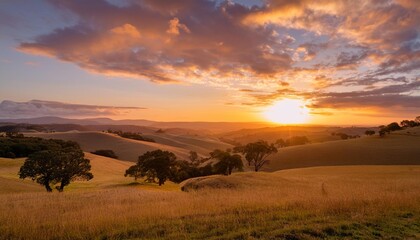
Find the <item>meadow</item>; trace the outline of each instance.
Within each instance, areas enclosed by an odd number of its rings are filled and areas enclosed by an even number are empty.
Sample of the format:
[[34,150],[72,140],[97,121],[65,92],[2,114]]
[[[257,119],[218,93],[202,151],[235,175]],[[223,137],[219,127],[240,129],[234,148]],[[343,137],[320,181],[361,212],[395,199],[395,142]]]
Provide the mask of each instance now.
[[0,239],[31,239],[35,237],[41,239],[260,239],[317,239],[322,238],[339,239],[415,239],[420,237],[420,166],[347,166],[345,167],[321,167],[280,171],[272,173],[237,173],[231,176],[210,176],[205,181],[198,179],[187,180],[182,186],[191,188],[187,192],[180,191],[180,186],[168,184],[161,188],[140,184],[127,183],[114,186],[104,184],[99,186],[95,183],[75,183],[80,184],[95,184],[95,188],[73,188],[63,193],[31,192],[0,194]]
[[420,188],[419,143],[418,129],[412,129],[410,133],[399,131],[382,138],[376,136],[283,148],[272,157],[264,172],[237,172],[230,176],[216,175],[190,179],[178,184],[167,182],[161,187],[153,183],[134,182],[132,178],[124,177],[124,171],[134,163],[85,153],[91,162],[94,178],[90,181],[78,181],[70,184],[63,193],[46,193],[43,187],[29,180],[19,180],[17,174],[25,159],[0,159],[0,239],[194,239],[420,239]]

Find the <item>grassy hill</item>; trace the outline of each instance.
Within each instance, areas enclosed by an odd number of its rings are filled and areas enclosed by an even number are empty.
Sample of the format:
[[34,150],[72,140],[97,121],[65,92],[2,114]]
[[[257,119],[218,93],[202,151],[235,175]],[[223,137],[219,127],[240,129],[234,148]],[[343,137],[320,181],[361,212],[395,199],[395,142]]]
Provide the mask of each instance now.
[[263,171],[275,171],[285,169],[320,166],[357,165],[403,165],[412,164],[416,165],[420,164],[420,128],[414,128],[395,132],[383,138],[377,136],[365,137],[354,139],[334,141],[282,148],[278,153],[270,157],[271,163],[264,168]]
[[277,140],[281,138],[284,140],[288,139],[294,136],[306,136],[312,143],[338,140],[341,138],[338,136],[333,136],[332,133],[344,133],[352,136],[357,135],[362,136],[367,129],[372,129],[377,130],[376,128],[356,127],[346,127],[308,126],[305,125],[301,126],[284,126],[270,127],[251,129],[244,129],[233,131],[226,132],[216,135],[228,142],[234,142],[244,144],[260,140],[264,140],[268,142],[273,143]]
[[[65,188],[65,191],[72,191],[91,190],[106,189],[116,187],[120,187],[135,186],[141,189],[158,190],[170,190],[179,189],[178,185],[170,182],[167,183],[165,187],[160,188],[155,184],[139,182],[140,183],[132,185],[134,182],[133,178],[124,177],[124,172],[135,163],[104,157],[89,153],[85,153],[85,157],[90,160],[91,167],[92,167],[91,171],[94,177],[91,181],[75,181]],[[18,177],[19,168],[24,164],[24,159],[16,159],[0,158],[0,194],[32,192],[45,192],[44,187],[28,179],[23,180]]]
[[20,168],[24,161],[24,159],[14,159],[0,158],[0,194],[10,193],[25,192],[29,192],[44,191],[41,186],[29,180],[23,180],[19,179],[17,174]]
[[101,149],[109,149],[114,151],[121,160],[136,161],[139,155],[141,155],[146,152],[160,149],[173,152],[180,158],[187,158],[189,155],[189,150],[152,142],[140,141],[123,138],[115,135],[99,132],[85,132],[71,131],[73,132],[53,133],[30,133],[25,135],[37,137],[69,140],[78,142],[84,151],[89,152]]
[[176,154],[179,158],[184,159],[188,158],[190,151],[195,151],[201,155],[205,155],[217,148],[224,149],[232,147],[231,145],[222,142],[214,138],[209,137],[185,135],[176,135],[163,133],[147,134],[142,135],[153,139],[157,142],[155,143],[151,142],[139,141],[124,138],[111,134],[90,131],[86,132],[73,131],[69,132],[45,133],[27,133],[24,135],[45,138],[51,138],[76,141],[80,144],[83,150],[89,152],[101,149],[110,149],[114,151],[121,160],[136,161],[138,156],[148,151],[159,149],[170,151]]

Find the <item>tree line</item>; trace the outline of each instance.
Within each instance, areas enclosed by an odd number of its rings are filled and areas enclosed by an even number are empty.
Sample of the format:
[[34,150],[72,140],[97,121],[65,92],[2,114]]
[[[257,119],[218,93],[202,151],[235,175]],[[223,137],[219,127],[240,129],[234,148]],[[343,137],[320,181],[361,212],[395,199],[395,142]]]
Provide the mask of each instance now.
[[[413,120],[402,120],[399,125],[397,122],[393,122],[387,125],[382,125],[378,127],[379,129],[378,133],[380,137],[384,137],[387,134],[391,133],[391,132],[409,128],[416,127],[420,126],[420,116],[418,116]],[[375,135],[376,132],[373,130],[367,130],[366,129],[365,134],[369,136],[374,135]]]
[[227,175],[231,175],[234,170],[243,171],[243,165],[242,154],[249,166],[253,167],[254,171],[258,172],[263,166],[269,163],[268,156],[278,151],[274,144],[270,144],[261,140],[256,142],[226,150],[217,149],[209,153],[209,157],[200,159],[197,153],[192,151],[190,153],[189,161],[181,160],[177,160],[176,155],[168,151],[157,150],[147,152],[139,157],[137,163],[126,170],[125,177],[134,177],[135,180],[143,178],[145,182],[149,182],[158,183],[160,187],[168,180],[178,183],[190,178],[218,174]]
[[[178,183],[190,178],[218,174],[227,175],[231,175],[233,171],[243,171],[243,163],[242,156],[244,156],[246,162],[257,172],[265,165],[269,163],[268,156],[277,152],[276,146],[261,140],[256,142],[247,144],[243,146],[238,146],[232,149],[222,150],[217,149],[209,153],[209,157],[200,157],[196,152],[191,151],[188,160],[178,160],[175,154],[169,151],[157,150],[147,152],[140,156],[135,164],[126,170],[125,175],[136,179],[141,178],[148,182],[154,182],[162,185],[168,180]],[[90,162],[85,156],[78,143],[71,141],[25,137],[19,133],[5,137],[0,137],[0,157],[27,157],[18,174],[21,179],[28,178],[44,186],[48,192],[52,192],[54,186],[60,192],[74,180],[89,180],[93,178]],[[117,158],[116,154],[111,150],[98,150],[91,153]]]
[[141,133],[128,132],[124,132],[120,130],[114,130],[108,129],[107,132],[110,133],[115,134],[119,136],[124,138],[136,140],[140,141],[155,142],[155,140],[151,138],[141,135]]

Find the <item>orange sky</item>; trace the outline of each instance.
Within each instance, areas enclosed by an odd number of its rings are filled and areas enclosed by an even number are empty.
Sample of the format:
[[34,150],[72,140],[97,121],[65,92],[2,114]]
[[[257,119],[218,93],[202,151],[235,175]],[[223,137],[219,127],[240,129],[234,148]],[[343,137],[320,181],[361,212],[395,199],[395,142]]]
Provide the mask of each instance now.
[[[0,2],[0,25],[4,34],[0,38],[0,100],[8,100],[0,103],[0,118],[55,116],[79,118],[90,117],[110,117],[116,119],[136,118],[165,121],[268,121],[274,118],[285,122],[298,116],[291,116],[302,109],[307,109],[304,123],[357,125],[382,123],[403,119],[411,119],[420,114],[420,5],[419,1],[393,0],[367,1],[311,1],[307,0],[281,1],[268,0],[214,1],[210,0],[176,1],[155,0],[119,1],[106,0],[84,1],[57,0],[25,3],[10,0]],[[272,108],[273,114],[266,114],[270,106],[293,100],[301,102],[297,107]]]

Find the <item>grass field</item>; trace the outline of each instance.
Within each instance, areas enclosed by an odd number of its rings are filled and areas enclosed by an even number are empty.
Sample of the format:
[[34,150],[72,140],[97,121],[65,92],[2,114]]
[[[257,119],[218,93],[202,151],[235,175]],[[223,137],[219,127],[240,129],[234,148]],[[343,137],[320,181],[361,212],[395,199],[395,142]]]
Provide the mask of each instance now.
[[[88,183],[76,183],[64,193],[29,192],[0,194],[0,239],[45,239],[259,239],[318,239],[322,238],[373,239],[381,238],[390,239],[420,239],[420,166],[363,166],[323,167],[287,170],[271,173],[238,173],[231,176],[211,176],[205,181],[189,180],[181,185],[196,185],[201,190],[182,192],[177,184],[166,184],[161,188],[144,184],[130,185],[131,179],[126,179],[107,170],[115,168],[125,169],[126,163],[100,157],[92,161],[93,173],[99,179]],[[11,164],[1,158],[2,166]],[[111,182],[119,183],[112,186]],[[101,162],[107,160],[116,162]]]
[[[74,182],[62,193],[46,193],[43,187],[29,180],[19,180],[17,174],[24,159],[0,159],[0,239],[420,239],[420,191],[419,138],[417,133],[397,132],[383,138],[373,137],[308,145],[281,149],[267,168],[268,172],[251,172],[235,173],[230,176],[212,176],[190,179],[178,185],[170,182],[161,187],[156,184],[133,183],[133,179],[123,177],[124,172],[132,163],[86,153],[91,162],[94,179],[87,182]],[[307,167],[276,171],[276,169],[295,167]],[[318,165],[348,165],[311,167]]]
[[285,169],[320,166],[355,165],[408,165],[412,164],[416,165],[420,165],[420,128],[413,128],[408,135],[407,130],[394,132],[383,138],[377,136],[364,137],[356,139],[342,140],[288,147],[279,149],[278,153],[270,156],[271,163],[262,169],[265,171],[275,171]]

